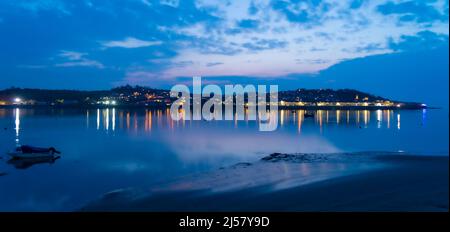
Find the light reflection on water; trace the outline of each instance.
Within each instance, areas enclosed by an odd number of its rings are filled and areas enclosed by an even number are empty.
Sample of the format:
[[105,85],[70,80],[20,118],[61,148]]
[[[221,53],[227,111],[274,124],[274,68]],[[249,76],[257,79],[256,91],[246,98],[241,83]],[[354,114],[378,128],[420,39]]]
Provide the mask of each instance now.
[[[371,115],[375,113],[377,129],[384,127],[389,129],[391,126],[391,118],[394,114],[394,110],[377,110],[372,112],[368,110],[361,110],[357,111],[351,110],[318,110],[313,112],[315,116],[313,120],[320,128],[327,124],[341,124],[344,120],[347,125],[352,124],[360,127],[362,120],[364,127],[371,123]],[[130,111],[120,109],[116,110],[115,108],[110,109],[106,109],[86,110],[86,128],[90,128],[92,118],[90,117],[91,111],[96,111],[96,120],[97,130],[115,130],[118,123],[119,129],[139,129],[139,122],[141,115],[134,111],[131,117]],[[145,131],[150,131],[155,120],[158,127],[165,127],[173,129],[175,127],[185,127],[190,124],[186,124],[185,116],[182,116],[180,121],[171,120],[167,110],[150,110],[146,109],[144,114],[142,123]],[[279,126],[282,127],[288,122],[290,127],[292,125],[297,127],[299,133],[301,132],[301,128],[305,120],[305,110],[280,110],[279,122]],[[16,128],[19,129],[20,121],[20,110],[16,108]],[[396,112],[397,117],[395,122],[398,130],[400,128],[400,112]],[[243,120],[247,126],[249,121],[248,112],[246,110]],[[425,125],[426,117],[426,110],[422,110],[422,124]],[[240,126],[238,118],[234,117],[233,121],[235,126]],[[183,111],[179,114],[185,114]]]
[[[377,138],[377,150],[387,150],[391,151],[402,150],[413,152],[447,152],[446,148],[442,150],[429,147],[425,150],[421,150],[412,143],[403,144],[399,143],[399,150],[386,145],[392,144],[391,140],[403,134],[391,130],[393,123],[397,131],[401,131],[401,113],[407,114],[409,121],[416,120],[408,127],[416,132],[429,131],[429,127],[426,126],[427,110],[415,111],[375,110],[377,111],[361,110],[356,111],[348,110],[319,110],[315,111],[295,110],[279,110],[278,130],[274,132],[258,132],[258,121],[249,120],[248,110],[240,121],[235,118],[232,123],[228,121],[196,121],[186,120],[185,112],[179,112],[183,115],[180,121],[171,120],[169,109],[155,109],[136,110],[108,108],[105,109],[90,109],[84,110],[86,118],[76,117],[83,110],[71,110],[70,119],[76,122],[84,120],[85,129],[91,130],[91,121],[95,121],[96,125],[95,129],[99,132],[110,132],[112,136],[118,128],[121,137],[126,133],[134,133],[135,135],[150,136],[153,129],[159,133],[176,132],[187,137],[191,136],[204,137],[197,131],[208,131],[208,133],[221,134],[220,132],[233,132],[236,137],[243,137],[239,134],[245,132],[245,138],[242,142],[249,139],[249,144],[256,135],[260,134],[264,136],[270,135],[272,140],[285,136],[293,136],[293,128],[296,132],[296,137],[282,138],[297,143],[302,143],[297,138],[305,140],[312,136],[316,136],[315,140],[334,148],[326,150],[315,150],[317,147],[306,146],[299,150],[292,150],[288,152],[327,152],[369,150],[364,147],[364,143],[357,146],[333,146],[329,144],[339,144],[340,140],[349,140],[356,139],[351,137],[335,138],[329,139],[327,134],[340,134],[356,128],[367,129],[372,133],[367,134],[369,139],[375,131],[383,131],[384,139]],[[12,110],[14,118],[15,144],[20,146],[21,117],[29,118],[31,128],[34,119],[49,120],[46,124],[47,127],[52,128],[51,116],[60,115],[66,120],[63,110],[49,110],[17,109]],[[441,120],[443,113],[436,110],[434,112],[444,124],[439,127],[441,136],[448,137],[448,122]],[[3,121],[7,118],[6,109],[0,109]],[[226,143],[227,140],[232,140],[232,136],[226,135],[221,142]],[[174,138],[179,139],[183,144],[183,137],[172,134]],[[313,113],[314,117],[310,118],[304,118],[307,113]],[[419,134],[411,137],[416,137],[418,141],[423,140]],[[60,133],[65,133],[65,128],[58,128]],[[367,145],[375,140],[366,140]],[[190,134],[183,134],[186,128]],[[247,133],[254,133],[255,136],[248,136]],[[301,135],[305,130],[305,126],[307,134]],[[22,141],[27,144],[33,141]],[[388,135],[392,136],[392,138],[385,137]],[[42,119],[42,116],[50,117]],[[34,131],[39,134],[42,131]]]
[[15,109],[14,114],[15,112],[15,123],[16,139],[16,145],[20,144],[19,143],[19,139],[20,125],[20,109],[16,108],[18,109]]
[[[312,118],[305,117],[306,110],[280,110],[278,129],[273,132],[258,132],[258,121],[249,120],[249,113],[245,111],[244,120],[220,121],[192,121],[188,120],[172,121],[167,109],[127,109],[111,108],[107,109],[0,109],[0,149],[1,153],[0,171],[8,174],[0,177],[0,210],[67,210],[74,209],[110,190],[132,186],[148,186],[163,180],[182,175],[214,169],[239,162],[251,162],[274,152],[329,152],[374,150],[393,151],[400,150],[424,154],[448,154],[448,112],[443,110],[403,111],[385,110],[372,111],[330,110],[319,110],[312,112],[316,116]],[[14,148],[16,144],[27,144],[39,146],[54,146],[63,152],[62,158],[53,163],[40,163],[35,165],[19,164],[26,169],[17,170],[14,165],[8,164],[5,152]]]
[[[52,128],[51,116],[61,115],[64,120],[70,119],[77,122],[85,119],[85,128],[92,134],[91,121],[95,121],[96,125],[95,129],[99,132],[112,132],[107,134],[111,136],[118,130],[118,136],[128,136],[132,135],[151,136],[151,131],[155,130],[159,133],[164,133],[156,142],[165,142],[178,140],[178,146],[187,145],[183,141],[189,141],[195,144],[189,137],[193,136],[198,141],[212,133],[221,138],[218,142],[208,141],[209,144],[222,143],[227,144],[227,141],[233,141],[233,137],[239,137],[244,145],[233,146],[234,151],[229,151],[240,156],[249,156],[249,154],[240,154],[240,152],[248,152],[256,154],[265,153],[263,149],[288,152],[328,152],[368,150],[372,149],[394,151],[400,150],[418,153],[429,152],[448,152],[444,149],[428,146],[426,150],[414,143],[398,143],[399,146],[391,146],[396,139],[401,138],[401,113],[407,114],[409,121],[416,120],[408,127],[415,132],[430,131],[426,126],[427,110],[420,111],[368,110],[319,110],[315,111],[295,110],[279,110],[278,130],[274,132],[258,132],[258,121],[249,120],[249,113],[246,109],[241,121],[234,118],[232,124],[228,121],[196,121],[186,120],[185,112],[179,112],[183,115],[180,121],[171,120],[169,109],[142,110],[107,108],[103,109],[90,109],[84,110],[86,118],[76,117],[82,110],[72,110],[69,118],[65,119],[64,110],[49,110],[17,109],[12,110],[14,118],[15,144],[20,146],[21,117],[29,119],[32,128],[33,119],[49,120],[45,126]],[[362,129],[368,129],[367,138],[363,143],[358,143],[351,146],[338,146],[341,141],[357,139],[352,135],[361,133],[347,133],[357,128]],[[279,145],[295,146],[300,143],[304,145],[293,149],[277,148],[277,143],[269,142],[270,148],[261,144],[255,139],[258,135],[264,138],[269,136],[271,140],[278,141]],[[448,137],[448,121],[444,124],[437,133],[444,137]],[[318,146],[306,145],[302,141],[309,141],[312,137]],[[255,143],[257,147],[261,147],[260,151],[243,149],[253,145]],[[417,133],[412,139],[416,138],[419,142],[428,142]],[[384,138],[370,139],[375,134],[381,134]],[[377,141],[377,147],[363,146]],[[313,114],[314,118],[305,118],[306,113]],[[58,128],[58,132],[64,134],[66,128]],[[442,117],[442,112],[434,111],[435,115]],[[337,138],[329,138],[330,134],[337,134]],[[1,109],[2,115],[6,115],[6,109]],[[205,149],[205,153],[218,153]],[[32,144],[32,141],[23,141],[24,144]],[[167,137],[167,132],[172,132],[171,136]],[[396,132],[390,128],[395,125]],[[186,155],[181,152],[181,158]],[[124,143],[123,147],[131,144]],[[49,116],[49,118],[42,118],[42,116]],[[253,137],[247,133],[254,133]],[[219,149],[226,149],[221,145]],[[199,153],[194,149],[193,153]],[[35,131],[36,134],[42,131]],[[197,133],[200,131],[206,134]],[[0,119],[8,118],[4,116]]]

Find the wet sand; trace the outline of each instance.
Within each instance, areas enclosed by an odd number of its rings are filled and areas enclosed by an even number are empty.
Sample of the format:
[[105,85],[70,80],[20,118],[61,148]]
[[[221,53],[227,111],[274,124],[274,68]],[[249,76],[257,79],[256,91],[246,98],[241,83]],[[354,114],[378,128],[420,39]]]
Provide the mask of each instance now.
[[[80,210],[87,211],[300,211],[312,212],[321,211],[331,211],[335,212],[350,211],[364,212],[369,211],[397,211],[402,212],[425,211],[449,211],[449,156],[419,156],[400,154],[390,154],[379,153],[368,155],[359,152],[359,154],[306,156],[302,155],[279,155],[267,158],[254,164],[240,164],[210,173],[183,178],[172,183],[164,184],[150,190],[125,189],[111,192]],[[309,172],[304,172],[305,166]]]

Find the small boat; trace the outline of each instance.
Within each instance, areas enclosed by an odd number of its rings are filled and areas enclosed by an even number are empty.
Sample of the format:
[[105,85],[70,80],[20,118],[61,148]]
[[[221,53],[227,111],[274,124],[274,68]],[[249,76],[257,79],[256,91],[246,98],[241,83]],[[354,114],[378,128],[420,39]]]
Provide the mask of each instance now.
[[22,145],[24,146],[17,147],[15,151],[8,152],[7,154],[13,158],[18,159],[22,159],[43,158],[55,158],[57,155],[62,153],[58,151],[54,148],[52,147],[48,148],[30,147],[32,146]]
[[57,156],[55,154],[50,152],[42,153],[24,153],[20,151],[14,151],[6,153],[13,158],[20,159],[24,159],[41,158],[52,158]]
[[312,113],[304,113],[304,118],[314,118],[314,114]]

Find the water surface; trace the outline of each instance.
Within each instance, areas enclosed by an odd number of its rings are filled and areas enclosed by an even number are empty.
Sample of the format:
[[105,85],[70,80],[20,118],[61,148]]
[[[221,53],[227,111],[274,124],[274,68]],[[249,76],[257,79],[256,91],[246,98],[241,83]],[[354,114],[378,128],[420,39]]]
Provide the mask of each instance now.
[[[330,111],[323,110],[315,112],[316,118],[303,118],[304,111],[280,111],[278,130],[271,132],[258,132],[258,123],[254,121],[172,121],[167,110],[125,109],[112,109],[0,109],[0,175],[0,202],[0,211],[34,211],[75,210],[104,193],[115,189],[131,187],[140,187],[145,188],[181,176],[214,169],[240,162],[251,162],[274,152],[311,152],[318,153],[364,151],[402,151],[425,155],[448,155],[448,110],[430,110],[398,111],[389,110],[367,111]],[[53,146],[62,151],[62,157],[54,162],[36,164],[8,162],[7,151],[13,149],[18,144],[26,144],[38,146]]]

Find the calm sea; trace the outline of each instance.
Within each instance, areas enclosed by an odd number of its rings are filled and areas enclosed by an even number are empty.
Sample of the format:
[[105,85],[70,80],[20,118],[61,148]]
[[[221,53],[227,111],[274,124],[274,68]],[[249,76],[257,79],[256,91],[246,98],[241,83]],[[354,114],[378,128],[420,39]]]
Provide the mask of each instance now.
[[[449,119],[448,110],[437,109],[406,111],[381,110],[377,111],[315,111],[316,118],[304,118],[304,111],[280,111],[279,126],[277,130],[272,132],[260,132],[256,121],[172,121],[166,110],[124,109],[112,109],[0,109],[0,211],[34,211],[75,210],[105,193],[115,189],[131,187],[148,187],[181,176],[214,169],[240,162],[253,162],[273,152],[324,152],[361,151],[402,151],[425,155],[448,155]],[[53,146],[63,152],[61,158],[52,163],[31,163],[10,161],[6,152],[15,148],[17,144],[49,147]]]

